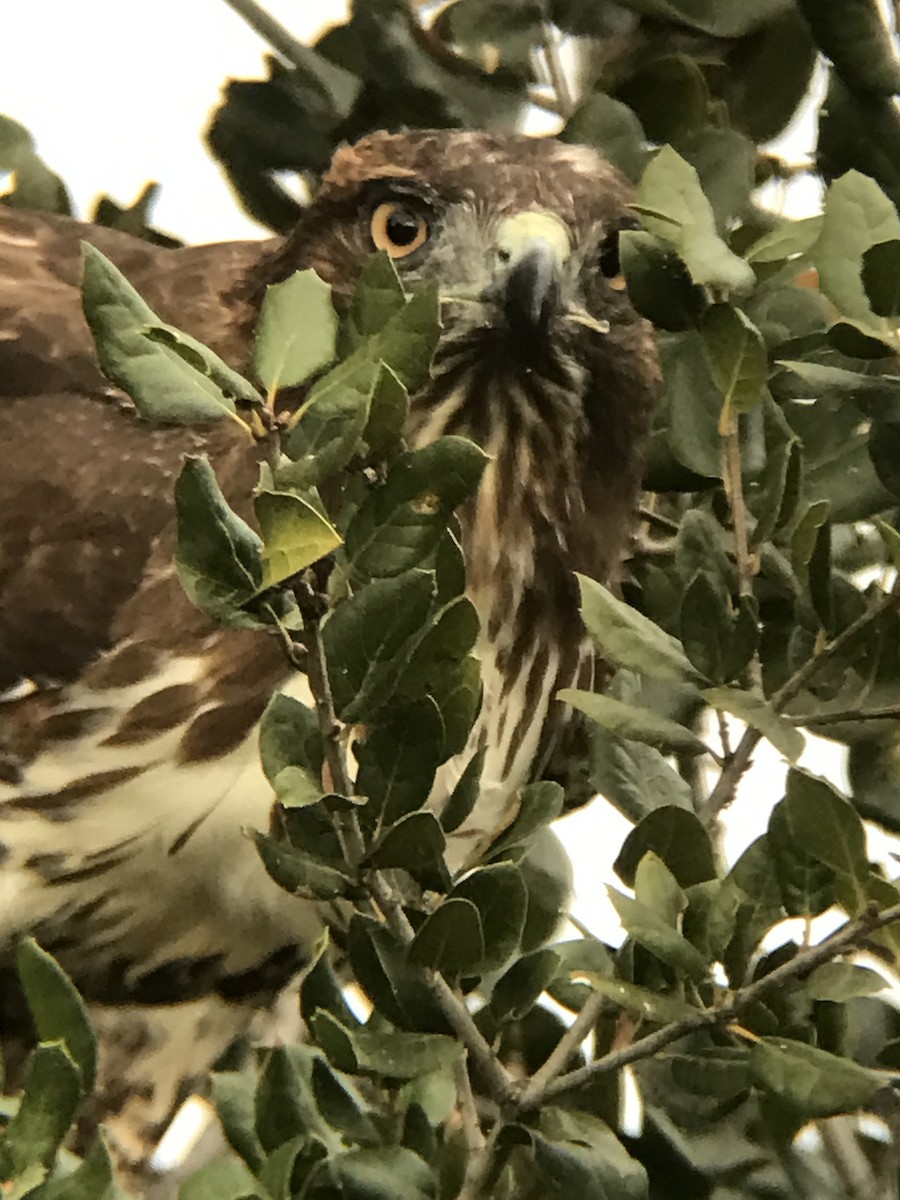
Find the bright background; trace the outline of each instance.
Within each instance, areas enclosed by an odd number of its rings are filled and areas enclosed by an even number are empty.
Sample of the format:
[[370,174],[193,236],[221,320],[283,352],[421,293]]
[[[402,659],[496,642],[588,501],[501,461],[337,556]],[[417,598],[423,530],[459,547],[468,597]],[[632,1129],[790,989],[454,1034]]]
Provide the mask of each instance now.
[[[79,216],[88,214],[98,193],[106,192],[120,203],[130,203],[149,178],[164,185],[152,216],[155,225],[191,242],[265,236],[266,232],[243,215],[233,200],[224,177],[203,147],[202,136],[226,77],[262,77],[262,55],[270,49],[222,0],[157,0],[152,8],[115,0],[39,0],[10,6],[3,16],[3,66],[0,75],[0,111],[26,125],[35,136],[39,153],[70,187]],[[576,873],[576,915],[602,937],[616,942],[623,936],[605,894],[605,883],[613,877],[611,866],[630,826],[608,804],[600,801],[560,822],[558,829],[573,859]],[[784,764],[764,742],[727,818],[726,847],[730,862],[766,827],[771,806],[783,795]],[[345,0],[268,0],[267,9],[302,42],[345,17]],[[788,188],[771,184],[766,201],[795,217],[817,210],[822,188],[811,176]],[[809,104],[776,146],[790,162],[808,158],[815,141],[815,105]],[[844,752],[834,746],[811,738],[802,764],[842,785]],[[871,851],[884,850],[879,838]]]

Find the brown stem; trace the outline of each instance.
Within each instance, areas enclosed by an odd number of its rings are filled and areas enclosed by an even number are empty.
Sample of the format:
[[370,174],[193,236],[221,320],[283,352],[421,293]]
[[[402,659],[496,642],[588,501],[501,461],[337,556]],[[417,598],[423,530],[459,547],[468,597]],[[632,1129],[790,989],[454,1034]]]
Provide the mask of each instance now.
[[540,1096],[551,1082],[561,1074],[572,1057],[593,1028],[601,1013],[604,1003],[604,998],[598,994],[588,997],[576,1019],[559,1041],[554,1049],[539,1069],[531,1078],[519,1100],[521,1107],[526,1109],[532,1106],[534,1096]]
[[585,1085],[599,1077],[651,1056],[673,1042],[698,1029],[728,1025],[744,1010],[770,991],[851,949],[874,932],[900,919],[900,903],[880,912],[872,910],[846,923],[816,946],[801,951],[790,960],[760,979],[734,992],[725,1004],[705,1010],[700,1010],[666,1026],[620,1050],[612,1051],[594,1062],[558,1078],[547,1085],[541,1094],[529,1096],[530,1107],[535,1108],[547,1100]]
[[[353,787],[347,771],[345,757],[337,736],[339,727],[334,709],[319,621],[321,614],[315,611],[316,598],[310,591],[301,602],[308,653],[308,677],[325,746],[325,756],[336,790],[343,795],[353,795]],[[513,1081],[477,1027],[463,1000],[457,997],[441,974],[425,969],[423,975],[441,1011],[479,1069],[492,1096],[501,1105],[507,1104],[515,1093]],[[403,908],[401,897],[381,872],[372,870],[365,873],[370,893],[385,922],[403,946],[408,947],[413,942],[414,932]],[[366,856],[366,847],[357,815],[353,812],[336,817],[336,830],[348,865],[357,866]]]
[[888,705],[869,709],[832,711],[824,713],[808,713],[797,715],[790,715],[786,719],[798,726],[814,726],[829,725],[849,721],[863,722],[867,721],[900,718],[900,705]]
[[[860,632],[886,612],[896,606],[900,597],[895,590],[881,599],[848,626],[829,643],[805,662],[800,667],[771,698],[771,705],[780,713],[799,693],[822,666],[837,654]],[[749,765],[752,754],[763,734],[749,726],[745,731],[732,756],[728,759],[705,805],[704,816],[705,823],[712,823],[733,798],[737,784]]]

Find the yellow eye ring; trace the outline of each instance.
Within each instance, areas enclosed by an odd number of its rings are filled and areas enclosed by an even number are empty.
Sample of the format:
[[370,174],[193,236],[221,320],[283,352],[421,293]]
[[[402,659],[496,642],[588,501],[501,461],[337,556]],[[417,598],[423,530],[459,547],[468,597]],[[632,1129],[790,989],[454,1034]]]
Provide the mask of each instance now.
[[380,203],[371,215],[370,232],[375,247],[386,252],[391,258],[400,259],[410,254],[424,244],[429,235],[429,227],[424,215],[415,207],[402,201],[393,200]]

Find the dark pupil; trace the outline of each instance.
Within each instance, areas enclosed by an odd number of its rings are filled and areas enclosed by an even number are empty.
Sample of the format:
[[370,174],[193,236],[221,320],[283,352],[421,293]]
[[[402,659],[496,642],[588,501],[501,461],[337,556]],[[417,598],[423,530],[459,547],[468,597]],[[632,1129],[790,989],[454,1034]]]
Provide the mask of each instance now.
[[419,232],[420,227],[418,219],[410,210],[403,208],[398,208],[388,216],[386,224],[386,233],[392,243],[400,247],[409,245],[415,240]]

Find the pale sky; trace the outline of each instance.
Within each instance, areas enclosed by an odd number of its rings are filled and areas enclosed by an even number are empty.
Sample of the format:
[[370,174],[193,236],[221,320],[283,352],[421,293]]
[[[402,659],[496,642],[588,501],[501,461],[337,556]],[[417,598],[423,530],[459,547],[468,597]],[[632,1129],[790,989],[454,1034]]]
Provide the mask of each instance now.
[[[263,55],[269,47],[221,0],[156,0],[152,6],[139,7],[122,0],[33,0],[7,7],[3,17],[3,65],[0,74],[0,111],[24,123],[36,138],[39,152],[70,186],[79,216],[87,215],[97,194],[105,191],[120,203],[130,203],[149,177],[164,185],[152,218],[156,225],[192,242],[265,235],[235,205],[223,176],[203,147],[202,134],[226,77],[261,78]],[[616,940],[616,922],[602,886],[612,877],[611,866],[629,826],[609,805],[599,802],[562,822],[559,830],[574,860],[577,882],[576,913],[602,935]],[[744,781],[725,836],[729,860],[765,828],[770,808],[782,795],[784,768],[774,751],[764,746],[759,766]],[[345,0],[268,0],[268,9],[302,41],[344,16]],[[780,151],[795,161],[808,155],[815,138],[814,111],[809,108],[795,123]],[[803,763],[841,783],[841,752],[822,742]],[[792,216],[816,210],[821,187],[812,179],[793,192],[786,205]],[[774,191],[769,202],[783,204],[785,197]]]

